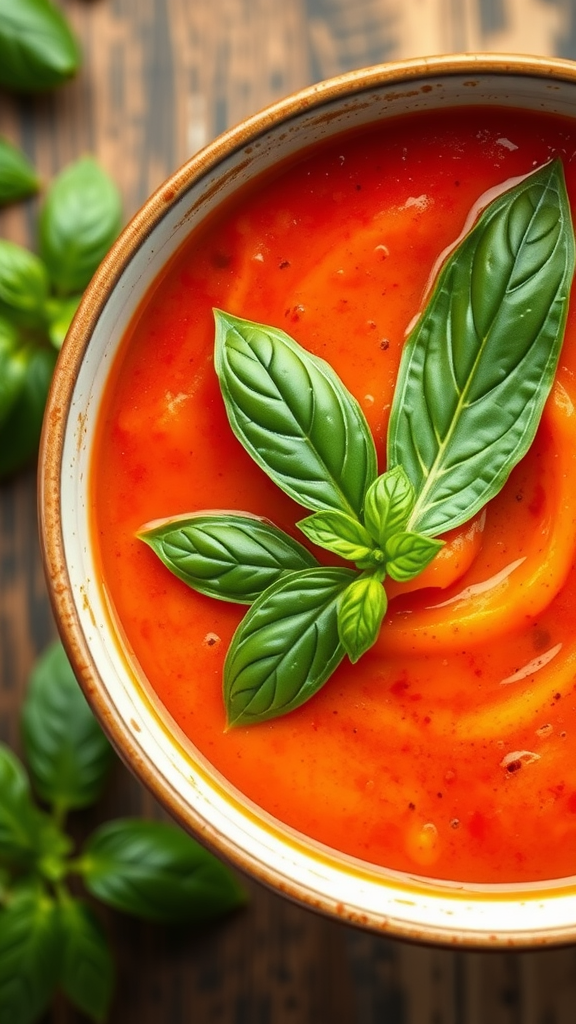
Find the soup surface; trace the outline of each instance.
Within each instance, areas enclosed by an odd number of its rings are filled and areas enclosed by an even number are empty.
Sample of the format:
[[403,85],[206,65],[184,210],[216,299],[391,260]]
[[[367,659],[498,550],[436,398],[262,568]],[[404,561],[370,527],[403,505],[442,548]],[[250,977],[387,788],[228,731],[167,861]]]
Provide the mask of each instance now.
[[[576,322],[571,308],[556,382],[531,449],[484,512],[461,530],[452,548],[469,554],[447,587],[431,586],[392,598],[377,644],[353,666],[346,658],[322,690],[303,707],[275,721],[226,731],[221,677],[226,650],[246,608],[200,595],[172,576],[135,532],[150,520],[208,509],[240,510],[264,516],[303,542],[295,523],[306,514],[257,467],[230,431],[213,364],[213,307],[283,329],[307,349],[329,361],[366,412],[383,472],[389,410],[403,344],[443,251],[457,240],[483,194],[557,156],[562,159],[572,206],[576,205],[576,129],[564,120],[506,110],[468,109],[403,119],[328,144],[264,181],[187,242],[145,301],[129,330],[110,380],[99,427],[91,484],[94,530],[106,589],[125,636],[150,684],[176,723],[214,766],[256,804],[299,831],[329,846],[372,863],[433,877],[480,882],[536,880],[576,874],[576,632],[573,625],[576,600]],[[334,564],[334,557],[316,550],[318,559]]]

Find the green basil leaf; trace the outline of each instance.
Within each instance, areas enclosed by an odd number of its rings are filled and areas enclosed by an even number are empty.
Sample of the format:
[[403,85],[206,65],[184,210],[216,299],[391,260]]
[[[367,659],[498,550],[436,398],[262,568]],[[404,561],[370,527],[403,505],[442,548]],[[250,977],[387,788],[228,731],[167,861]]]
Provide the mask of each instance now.
[[26,355],[21,342],[20,333],[17,327],[4,317],[0,316],[0,428],[8,416],[23,388],[26,374]]
[[0,0],[0,85],[16,91],[33,92],[51,88],[66,80],[76,72],[80,64],[80,53],[78,44],[66,19],[60,10],[48,0]]
[[46,321],[45,307],[49,285],[47,270],[42,261],[30,251],[8,240],[0,239],[0,314],[21,326],[34,328],[45,327]]
[[300,521],[296,524],[309,540],[343,558],[357,562],[364,560],[374,553],[374,544],[371,536],[358,520],[338,511],[320,511]]
[[246,514],[234,513],[198,513],[189,517],[165,521],[139,531],[138,536],[149,545],[171,572],[199,592],[215,598],[249,605],[268,587],[289,572],[312,567],[319,563],[303,546],[269,522]]
[[0,911],[0,1021],[10,1024],[33,1024],[46,1008],[57,986],[60,969],[61,951],[61,934],[57,905],[45,894],[35,894],[31,891],[24,891],[14,896],[4,910]]
[[115,965],[106,936],[97,918],[86,903],[72,898],[67,898],[60,903],[60,919],[62,930],[63,954],[60,981],[61,987],[74,1006],[97,1022],[105,1022],[112,997],[115,979]]
[[110,822],[99,828],[89,840],[82,854],[81,869],[84,882],[89,892],[110,906],[149,920],[171,923],[201,924],[214,919],[244,904],[246,900],[244,892],[234,875],[216,858],[182,830],[162,822],[126,819]]
[[113,754],[109,743],[95,719],[78,684],[62,645],[58,641],[48,648],[34,666],[22,710],[22,733],[26,756],[33,784],[39,796],[62,812],[95,804],[101,793],[111,765]]
[[83,291],[120,231],[122,214],[120,194],[115,184],[92,157],[84,157],[63,170],[53,182],[48,190],[39,220],[40,254],[46,265],[53,285],[59,295],[69,295]]
[[382,548],[388,537],[405,529],[415,500],[414,489],[402,466],[397,466],[378,477],[368,490],[365,501],[364,518],[367,529]]
[[381,581],[374,576],[363,576],[351,583],[343,593],[338,608],[338,631],[340,640],[350,659],[354,664],[377,640],[387,606],[387,597]]
[[25,198],[39,190],[39,180],[34,169],[22,151],[0,136],[0,204],[7,204]]
[[0,864],[22,867],[30,866],[35,862],[39,846],[41,830],[45,820],[32,801],[28,779],[21,763],[7,746],[0,744]]
[[259,466],[287,493],[299,503],[313,510],[336,509],[359,519],[367,488],[376,476],[376,456],[373,439],[361,408],[328,364],[306,351],[281,330],[244,320],[216,309],[215,365],[232,430]]
[[26,367],[24,379],[18,395],[4,421],[0,426],[0,480],[7,477],[33,460],[36,456],[40,438],[44,409],[57,354],[53,348],[28,345],[23,351]]
[[385,545],[385,568],[388,575],[398,582],[405,582],[420,574],[432,560],[441,548],[444,542],[426,536],[411,532],[400,532],[389,538]]
[[73,318],[82,298],[83,293],[64,298],[49,298],[46,305],[46,312],[48,323],[48,335],[52,343],[57,350],[61,348]]
[[266,590],[252,606],[236,630],[228,651],[224,668],[224,698],[229,725],[248,725],[283,715],[307,701],[321,688],[343,658],[344,650],[339,641],[337,623],[337,608],[342,592],[355,577],[353,570],[321,567],[288,575]]
[[446,262],[426,308],[405,346],[392,408],[388,440],[388,466],[403,465],[418,495],[407,528],[433,536],[464,523],[503,487],[510,471],[531,445],[552,383],[562,342],[574,264],[574,238],[561,163],[554,160],[493,201]]

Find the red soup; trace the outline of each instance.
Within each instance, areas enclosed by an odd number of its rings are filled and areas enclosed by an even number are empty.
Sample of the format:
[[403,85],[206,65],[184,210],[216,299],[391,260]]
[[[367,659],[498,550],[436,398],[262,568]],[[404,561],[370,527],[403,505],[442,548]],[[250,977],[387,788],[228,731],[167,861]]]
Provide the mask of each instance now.
[[[570,310],[558,371],[533,445],[485,510],[450,538],[451,567],[424,575],[416,590],[394,585],[377,643],[353,665],[346,657],[316,697],[284,717],[226,731],[221,679],[225,654],[246,608],[198,594],[170,573],[135,533],[149,521],[209,509],[241,510],[267,518],[303,542],[295,523],[307,513],[269,479],[231,433],[214,367],[214,307],[285,330],[304,348],[328,361],[360,404],[375,438],[380,471],[385,470],[386,431],[402,348],[443,252],[456,242],[481,196],[557,156],[562,160],[572,205],[576,204],[576,129],[563,120],[515,111],[471,109],[400,119],[324,145],[258,183],[189,240],[150,292],[131,325],[109,383],[100,422],[91,483],[94,528],[103,579],[122,628],[146,677],[175,722],[214,766],[242,793],[284,823],[324,844],[374,864],[440,878],[485,882],[549,879],[576,873],[576,639],[573,614],[576,603],[576,323]],[[316,550],[320,562],[335,558]]]

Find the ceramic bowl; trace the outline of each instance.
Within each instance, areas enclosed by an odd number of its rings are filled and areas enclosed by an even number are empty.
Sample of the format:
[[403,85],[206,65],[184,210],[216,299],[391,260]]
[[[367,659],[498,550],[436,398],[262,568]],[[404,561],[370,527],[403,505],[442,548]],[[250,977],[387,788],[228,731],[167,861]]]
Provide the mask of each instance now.
[[576,119],[576,65],[557,60],[491,55],[463,55],[390,64],[351,73],[311,87],[263,111],[217,139],[164,183],[134,218],[106,258],[87,291],[61,353],[47,409],[40,461],[40,520],[48,582],[59,629],[80,682],[94,710],[125,762],[184,827],[232,862],[287,896],[348,922],[410,939],[475,946],[535,946],[576,940],[576,878],[529,885],[483,886],[431,881],[372,867],[322,847],[259,811],[223,780],[181,735],[166,712],[150,696],[113,625],[95,562],[86,491],[99,407],[108,376],[125,329],[148,288],[190,232],[247,182],[319,139],[332,138],[351,128],[410,112],[460,105],[502,105],[556,113]]

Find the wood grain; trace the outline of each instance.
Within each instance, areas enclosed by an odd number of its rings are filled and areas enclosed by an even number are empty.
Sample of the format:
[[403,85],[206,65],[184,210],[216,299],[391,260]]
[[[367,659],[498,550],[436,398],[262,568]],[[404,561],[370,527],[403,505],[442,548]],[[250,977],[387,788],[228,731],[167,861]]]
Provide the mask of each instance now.
[[[0,95],[0,133],[23,147],[48,182],[64,165],[89,150],[120,185],[127,219],[168,174],[223,129],[286,94],[322,78],[381,61],[458,50],[495,50],[576,56],[576,4],[569,0],[322,0],[60,0],[81,40],[85,58],[79,78],[51,94],[33,99]],[[118,961],[118,984],[110,1024],[409,1024],[572,1024],[576,1016],[576,950],[492,954],[420,948],[350,929],[312,914],[250,882],[250,907],[202,935],[151,927],[108,912],[101,912]],[[41,569],[36,527],[34,470],[0,488],[0,737],[19,749],[18,711],[31,665],[54,632]],[[101,820],[126,814],[163,815],[152,799],[119,765],[101,807],[77,817],[73,828],[79,841]],[[37,199],[0,213],[0,236],[35,247]],[[59,999],[44,1024],[80,1024],[83,1018]]]

